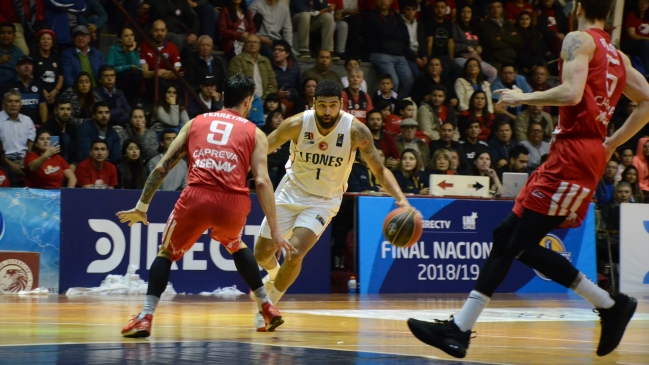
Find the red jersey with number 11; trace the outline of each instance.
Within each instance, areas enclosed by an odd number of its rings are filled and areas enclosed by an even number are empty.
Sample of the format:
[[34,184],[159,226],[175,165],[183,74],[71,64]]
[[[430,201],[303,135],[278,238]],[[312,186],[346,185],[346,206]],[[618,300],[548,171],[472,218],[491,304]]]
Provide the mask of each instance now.
[[[603,140],[607,134],[607,126],[613,114],[616,105],[622,94],[626,81],[626,70],[622,59],[616,48],[610,41],[610,36],[603,30],[592,28],[584,31],[593,37],[596,47],[592,59],[589,63],[588,75],[582,99],[578,105],[560,107],[560,113],[559,122],[554,133],[559,138],[591,138]],[[561,59],[560,64],[560,69],[563,63]]]
[[256,125],[234,111],[225,109],[218,112],[203,114],[196,117],[193,121],[188,135],[187,152],[189,161],[188,186],[202,186],[233,193],[250,194],[246,181],[255,144]]

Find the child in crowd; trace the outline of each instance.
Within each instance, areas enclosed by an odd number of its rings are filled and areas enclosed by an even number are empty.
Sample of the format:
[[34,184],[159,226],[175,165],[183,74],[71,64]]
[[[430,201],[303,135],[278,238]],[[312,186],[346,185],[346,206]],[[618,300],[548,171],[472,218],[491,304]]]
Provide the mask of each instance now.
[[379,79],[379,88],[373,98],[373,104],[378,105],[380,101],[384,100],[390,103],[391,109],[391,113],[394,113],[398,103],[398,97],[397,93],[393,90],[394,84],[392,79],[389,74],[382,74]]

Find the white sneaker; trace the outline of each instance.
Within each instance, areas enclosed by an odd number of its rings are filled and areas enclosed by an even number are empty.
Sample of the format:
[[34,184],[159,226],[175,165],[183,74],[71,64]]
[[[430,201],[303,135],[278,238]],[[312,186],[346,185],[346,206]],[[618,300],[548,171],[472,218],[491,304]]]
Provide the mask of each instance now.
[[266,332],[266,324],[261,312],[255,312],[254,316],[253,325],[257,332]]

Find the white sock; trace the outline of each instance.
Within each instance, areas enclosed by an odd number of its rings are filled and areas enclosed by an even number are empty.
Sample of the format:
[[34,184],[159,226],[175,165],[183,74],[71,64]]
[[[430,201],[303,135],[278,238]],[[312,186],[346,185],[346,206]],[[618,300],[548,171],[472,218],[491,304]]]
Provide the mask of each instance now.
[[272,303],[277,304],[284,294],[286,292],[282,292],[280,291],[273,285],[270,291],[270,293],[268,293],[270,300]]
[[279,264],[276,260],[277,259],[273,259],[273,263],[274,262],[276,266],[272,269],[268,270],[266,270],[269,276],[270,281],[274,281],[276,278],[281,266]]
[[159,302],[160,298],[156,297],[152,295],[146,295],[145,300],[145,302],[143,308],[138,317],[139,319],[143,319],[144,315],[149,314],[153,315],[154,312]]
[[594,283],[581,273],[580,272],[578,279],[579,281],[575,288],[573,289],[576,293],[589,302],[596,308],[610,308],[616,303],[611,297],[608,292],[600,288]]
[[262,309],[262,305],[267,302],[270,302],[270,300],[267,292],[266,291],[264,286],[262,285],[261,287],[254,291],[252,292],[255,294],[255,298],[257,303],[258,309],[260,312]]
[[469,297],[458,314],[454,316],[454,321],[461,331],[465,332],[470,330],[474,327],[477,320],[481,313],[487,306],[491,298],[477,291],[474,290],[470,292]]

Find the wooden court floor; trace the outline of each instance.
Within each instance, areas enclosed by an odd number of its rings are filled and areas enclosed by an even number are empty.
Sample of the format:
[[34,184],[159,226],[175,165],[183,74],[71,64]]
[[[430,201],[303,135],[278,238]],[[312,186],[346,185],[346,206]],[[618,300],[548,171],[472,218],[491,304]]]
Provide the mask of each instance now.
[[496,295],[476,327],[477,338],[473,339],[466,359],[454,359],[417,341],[408,330],[405,319],[411,317],[422,319],[446,318],[460,308],[466,295],[412,295],[353,296],[343,295],[287,295],[278,306],[287,322],[274,333],[257,333],[252,328],[252,312],[256,307],[244,297],[228,298],[177,295],[163,298],[154,318],[152,336],[148,339],[125,339],[120,336],[121,326],[141,308],[143,296],[86,296],[70,298],[58,295],[40,296],[0,295],[0,364],[119,364],[142,363],[171,364],[370,364],[374,363],[399,364],[649,364],[649,296],[638,297],[639,307],[618,350],[600,359],[594,354],[599,338],[599,323],[587,303],[572,295]]

